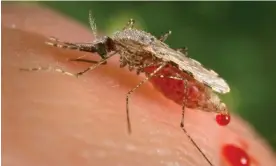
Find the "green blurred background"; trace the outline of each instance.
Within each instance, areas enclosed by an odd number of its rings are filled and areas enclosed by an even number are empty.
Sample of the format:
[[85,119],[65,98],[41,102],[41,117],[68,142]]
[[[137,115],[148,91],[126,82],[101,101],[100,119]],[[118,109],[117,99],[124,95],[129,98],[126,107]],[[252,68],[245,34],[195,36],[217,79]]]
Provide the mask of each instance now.
[[276,151],[276,112],[275,107],[276,101],[274,97],[275,93],[274,87],[276,66],[275,62],[276,58],[275,50],[276,38],[276,2],[41,2],[42,4],[55,9],[77,20],[85,26],[89,26],[88,19],[88,10],[92,9],[99,30],[110,36],[114,30],[119,30],[125,25],[129,18],[135,18],[138,27],[140,27],[156,36],[158,36],[172,29],[172,34],[166,42],[173,48],[177,48],[185,46],[189,47],[189,56],[203,63],[204,65],[213,69],[229,82],[231,89],[230,93],[222,97],[231,110],[251,123],[259,133],[265,137]]

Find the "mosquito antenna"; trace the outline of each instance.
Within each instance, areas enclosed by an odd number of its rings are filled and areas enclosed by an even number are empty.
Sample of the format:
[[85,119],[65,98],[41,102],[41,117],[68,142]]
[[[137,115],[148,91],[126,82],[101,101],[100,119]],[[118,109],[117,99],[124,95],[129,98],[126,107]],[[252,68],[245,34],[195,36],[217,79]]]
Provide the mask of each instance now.
[[96,25],[95,20],[92,15],[92,11],[90,9],[89,11],[89,21],[90,27],[92,30],[94,37],[97,38],[97,29]]

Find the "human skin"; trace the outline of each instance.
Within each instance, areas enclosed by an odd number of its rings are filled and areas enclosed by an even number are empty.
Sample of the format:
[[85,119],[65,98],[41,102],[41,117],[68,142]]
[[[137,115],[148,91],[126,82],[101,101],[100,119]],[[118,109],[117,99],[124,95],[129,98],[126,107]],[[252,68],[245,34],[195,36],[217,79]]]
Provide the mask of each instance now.
[[[44,44],[48,36],[54,36],[66,41],[85,42],[92,41],[93,37],[91,31],[74,21],[48,9],[36,5],[8,4],[2,3],[2,153],[2,166],[64,166],[79,165],[83,166],[100,165],[163,165],[208,166],[208,164],[191,143],[179,127],[181,116],[181,107],[163,96],[148,83],[145,84],[134,93],[130,101],[131,120],[133,129],[132,135],[128,135],[126,127],[125,102],[125,94],[140,82],[144,77],[138,77],[132,72],[119,68],[118,57],[111,58],[108,63],[78,78],[66,76],[53,71],[29,72],[18,71],[22,68],[28,68],[40,66],[56,66],[75,73],[86,68],[89,64],[68,61],[67,58],[75,58],[85,55],[93,60],[100,60],[96,54],[85,53],[51,47]],[[185,116],[185,125],[188,131],[201,148],[216,166],[231,166],[221,154],[223,144],[233,144],[241,147],[256,161],[254,165],[275,166],[275,155],[270,148],[261,137],[257,135],[249,125],[237,116],[233,115],[230,125],[226,127],[219,127],[214,120],[214,114],[208,113],[198,110],[187,109]]]

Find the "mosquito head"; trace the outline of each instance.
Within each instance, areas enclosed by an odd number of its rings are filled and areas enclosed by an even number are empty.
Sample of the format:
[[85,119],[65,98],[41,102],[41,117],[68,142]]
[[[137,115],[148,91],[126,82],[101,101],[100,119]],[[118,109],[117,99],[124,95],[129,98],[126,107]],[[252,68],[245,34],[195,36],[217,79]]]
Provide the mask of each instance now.
[[105,36],[101,38],[99,38],[96,40],[94,45],[95,49],[95,50],[103,59],[106,58],[108,53],[112,51],[115,51],[115,45],[113,41],[110,37],[106,36]]

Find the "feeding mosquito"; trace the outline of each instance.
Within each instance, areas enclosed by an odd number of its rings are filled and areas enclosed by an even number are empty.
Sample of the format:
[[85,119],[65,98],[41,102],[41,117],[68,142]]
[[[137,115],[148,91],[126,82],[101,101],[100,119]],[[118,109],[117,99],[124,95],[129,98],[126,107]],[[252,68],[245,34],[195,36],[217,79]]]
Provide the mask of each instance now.
[[[164,43],[171,33],[171,30],[158,38],[144,31],[136,29],[134,26],[135,21],[131,18],[123,29],[114,33],[112,37],[105,36],[101,37],[97,36],[97,30],[95,21],[90,10],[89,15],[89,23],[95,38],[94,42],[88,43],[75,43],[62,41],[52,36],[46,44],[52,46],[67,49],[77,50],[92,53],[97,53],[101,58],[101,60],[97,62],[88,61],[81,58],[73,59],[75,61],[82,61],[92,63],[97,63],[92,65],[84,70],[77,73],[71,73],[59,68],[45,68],[41,67],[37,68],[20,69],[26,71],[53,70],[70,76],[78,77],[86,73],[95,69],[103,64],[106,64],[108,59],[109,59],[115,55],[120,55],[120,68],[127,67],[131,71],[135,70],[137,74],[143,73],[147,76],[126,94],[126,112],[128,133],[131,133],[131,127],[129,105],[129,101],[131,96],[140,86],[154,78],[163,79],[168,79],[182,82],[183,84],[181,100],[177,101],[182,104],[182,114],[180,124],[180,126],[191,142],[210,165],[213,166],[212,162],[208,158],[189,134],[185,128],[184,124],[185,108],[197,108],[204,111],[217,113],[221,117],[228,117],[228,110],[225,104],[221,101],[216,93],[225,94],[231,90],[225,80],[220,77],[217,73],[204,67],[197,61],[188,57],[187,54],[187,49],[173,49]],[[197,92],[196,97],[191,98],[190,92],[191,88]]]

